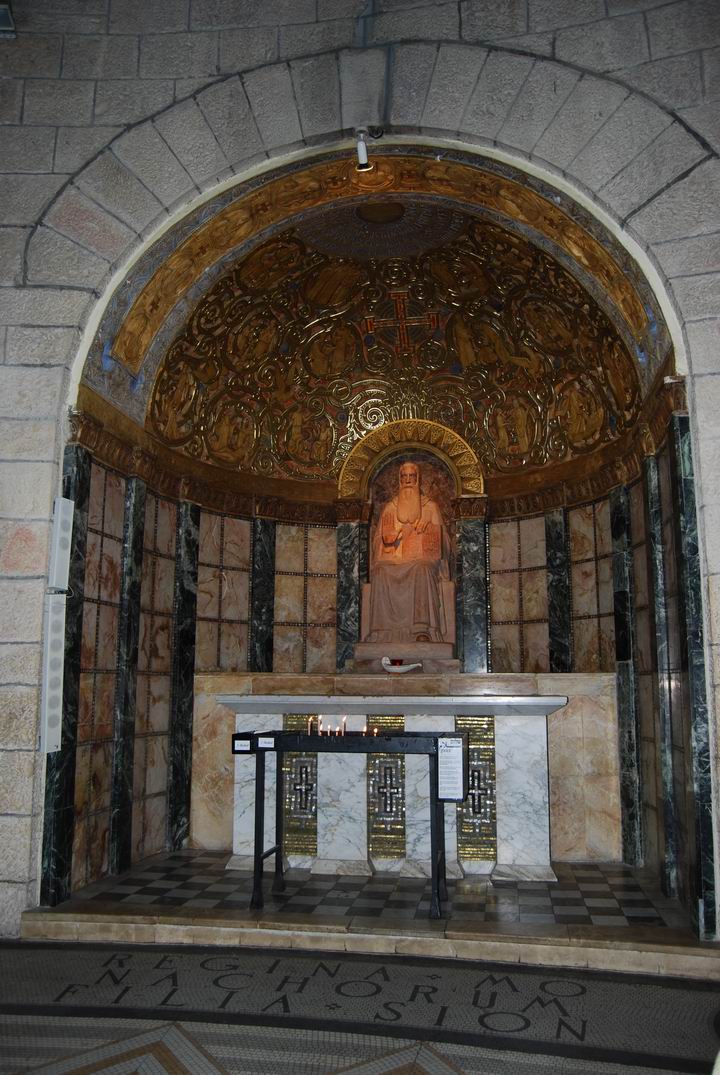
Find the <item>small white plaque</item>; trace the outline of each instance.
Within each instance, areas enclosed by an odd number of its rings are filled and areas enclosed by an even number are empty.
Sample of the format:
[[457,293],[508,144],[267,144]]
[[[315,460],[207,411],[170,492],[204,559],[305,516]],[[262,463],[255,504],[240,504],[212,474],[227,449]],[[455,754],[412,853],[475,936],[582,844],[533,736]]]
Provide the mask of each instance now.
[[440,800],[451,800],[460,801],[464,798],[463,779],[463,742],[461,738],[447,737],[438,738],[438,796]]
[[251,744],[249,740],[235,740],[233,744],[233,753],[250,752]]
[[258,746],[260,749],[264,749],[275,750],[275,742],[274,737],[258,737]]

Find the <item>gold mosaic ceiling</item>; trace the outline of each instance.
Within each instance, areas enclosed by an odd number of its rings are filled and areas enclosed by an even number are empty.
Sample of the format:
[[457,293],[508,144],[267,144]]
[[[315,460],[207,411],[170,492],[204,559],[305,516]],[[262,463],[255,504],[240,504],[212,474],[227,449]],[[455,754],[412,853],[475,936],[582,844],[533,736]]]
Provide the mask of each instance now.
[[304,481],[335,478],[355,442],[383,423],[409,418],[427,419],[457,430],[477,454],[488,477],[549,468],[582,457],[617,440],[637,420],[641,401],[637,373],[627,348],[601,307],[555,259],[528,241],[493,224],[455,211],[440,222],[427,210],[424,222],[393,199],[343,210],[357,217],[344,229],[322,219],[274,237],[237,262],[211,288],[167,350],[156,377],[146,420],[147,431],[173,450],[231,471]]

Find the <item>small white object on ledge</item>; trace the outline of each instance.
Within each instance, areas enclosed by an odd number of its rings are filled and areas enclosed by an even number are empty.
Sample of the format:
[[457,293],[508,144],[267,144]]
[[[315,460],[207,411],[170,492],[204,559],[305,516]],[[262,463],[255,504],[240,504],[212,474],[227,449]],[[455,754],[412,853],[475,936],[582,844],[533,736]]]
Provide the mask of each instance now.
[[401,674],[415,670],[422,670],[422,662],[418,662],[405,665],[393,665],[389,656],[384,656],[381,660],[381,665],[386,672],[393,674]]

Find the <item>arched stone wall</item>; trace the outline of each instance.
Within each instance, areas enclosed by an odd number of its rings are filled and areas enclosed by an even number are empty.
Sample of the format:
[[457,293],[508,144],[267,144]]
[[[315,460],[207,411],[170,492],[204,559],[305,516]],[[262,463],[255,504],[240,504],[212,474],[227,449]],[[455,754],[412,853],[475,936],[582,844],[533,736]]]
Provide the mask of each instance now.
[[[96,51],[47,4],[42,18],[21,17],[18,41],[1,43],[5,72],[0,99],[7,127],[2,242],[7,255],[0,328],[5,363],[0,420],[3,432],[0,651],[0,847],[0,930],[15,932],[20,909],[36,900],[43,761],[35,752],[42,600],[52,497],[57,491],[67,403],[72,401],[89,331],[134,255],[205,195],[279,158],[335,143],[359,126],[380,125],[392,137],[453,142],[536,169],[613,222],[618,235],[635,248],[666,306],[672,306],[686,346],[712,668],[720,643],[720,542],[716,538],[720,501],[715,418],[720,400],[717,351],[720,316],[720,173],[711,100],[718,84],[703,87],[694,66],[704,48],[720,42],[720,21],[707,5],[690,2],[651,12],[627,11],[605,19],[603,4],[590,5],[589,26],[566,24],[576,18],[560,3],[555,14],[531,0],[504,13],[480,2],[425,4],[417,10],[383,11],[365,19],[363,2],[341,3],[343,17],[315,23],[315,3],[294,5],[295,25],[284,25],[283,4],[264,5],[266,26],[226,30],[202,4],[188,23],[187,4],[149,6],[139,28],[126,0],[117,0],[93,29],[99,36]],[[320,3],[320,15],[339,15],[338,6]],[[220,60],[206,56],[213,33]],[[238,50],[253,69],[239,71]],[[706,78],[718,70],[709,57]]]

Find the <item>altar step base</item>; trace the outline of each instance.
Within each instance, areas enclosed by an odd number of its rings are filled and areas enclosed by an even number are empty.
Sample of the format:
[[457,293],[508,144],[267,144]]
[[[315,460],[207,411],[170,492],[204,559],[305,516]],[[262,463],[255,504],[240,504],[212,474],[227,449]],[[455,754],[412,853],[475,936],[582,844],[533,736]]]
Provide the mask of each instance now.
[[486,923],[470,927],[438,921],[402,926],[377,921],[344,923],[315,916],[274,915],[249,911],[242,914],[191,910],[149,914],[120,912],[116,905],[94,905],[92,912],[39,909],[24,912],[21,923],[22,940],[141,944],[268,948],[339,953],[416,956],[665,976],[720,981],[720,947],[695,941],[687,932],[653,927],[622,928],[591,926],[536,926],[520,923]]

